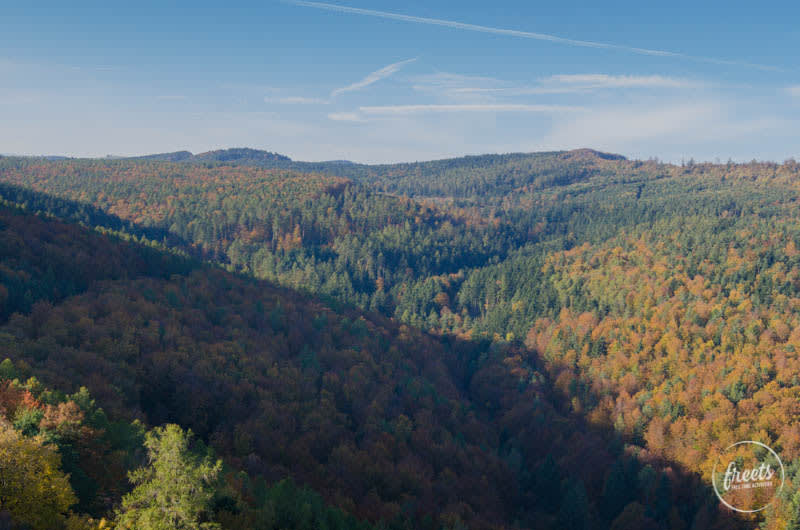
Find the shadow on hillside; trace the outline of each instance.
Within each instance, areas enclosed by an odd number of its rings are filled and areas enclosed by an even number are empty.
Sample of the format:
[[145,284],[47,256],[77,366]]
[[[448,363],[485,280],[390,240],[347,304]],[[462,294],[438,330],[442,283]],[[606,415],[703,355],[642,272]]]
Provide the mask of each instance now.
[[[481,506],[480,496],[497,496],[502,504],[497,513],[477,518],[485,529],[495,523],[504,527],[578,529],[742,529],[745,522],[718,508],[718,500],[697,475],[673,462],[645,461],[610,429],[591,425],[581,416],[572,413],[568,397],[556,393],[542,362],[534,355],[484,341],[420,333],[382,315],[367,313],[338,302],[327,302],[328,310],[314,297],[264,281],[208,268],[201,275],[121,281],[65,302],[69,307],[38,306],[28,315],[13,319],[2,331],[26,362],[56,386],[87,385],[110,405],[115,400],[144,415],[151,425],[176,420],[205,437],[220,453],[247,468],[285,472],[317,487],[325,485],[325,498],[370,519],[394,503],[381,501],[373,490],[390,491],[391,498],[421,497],[411,480],[392,482],[390,474],[376,471],[373,460],[405,442],[398,468],[438,464],[437,446],[458,450],[462,460],[479,448],[491,465],[498,458],[506,468],[495,477],[477,477],[468,467],[471,506]],[[171,235],[133,225],[90,207],[3,185],[0,192],[7,201],[28,203],[30,211],[62,212],[68,220],[170,240]],[[410,414],[388,415],[396,410],[414,410],[436,422],[454,424],[453,440],[430,439],[427,455],[402,439],[414,439],[416,417]],[[431,494],[446,497],[462,490],[462,478],[446,466],[431,482]],[[466,408],[468,422],[437,400],[437,389],[426,389],[423,383],[434,381],[454,387],[459,395],[449,397]],[[316,430],[318,437],[293,439],[293,433]],[[362,441],[370,429],[378,433],[365,450]],[[408,404],[418,399],[433,403],[420,409]],[[345,495],[338,488],[364,491],[363,496]],[[418,373],[421,382],[393,374]],[[406,348],[406,356],[397,356],[393,344]],[[458,433],[459,421],[463,426],[479,433]],[[364,372],[385,378],[373,381],[364,378]],[[475,491],[480,486],[503,491]],[[425,506],[430,513],[445,506]],[[263,402],[265,396],[283,401]],[[438,364],[446,366],[447,380]]]
[[0,182],[0,202],[5,201],[19,207],[24,207],[25,211],[29,213],[46,212],[62,221],[78,223],[90,227],[98,227],[159,243],[175,248],[191,254],[195,257],[202,258],[191,244],[181,237],[164,228],[149,226],[143,226],[108,213],[92,205],[58,197],[11,184]]
[[579,521],[584,520],[589,528],[612,528],[618,529],[683,528],[690,530],[752,528],[753,522],[722,506],[711,488],[699,475],[678,463],[652,457],[630,440],[625,440],[610,426],[591,425],[583,415],[573,413],[569,397],[559,392],[549,379],[544,363],[534,352],[522,352],[510,346],[494,346],[487,341],[471,341],[449,336],[439,337],[455,355],[447,362],[470,400],[495,427],[499,437],[498,452],[512,470],[518,482],[516,515],[523,524],[535,528],[584,528]]

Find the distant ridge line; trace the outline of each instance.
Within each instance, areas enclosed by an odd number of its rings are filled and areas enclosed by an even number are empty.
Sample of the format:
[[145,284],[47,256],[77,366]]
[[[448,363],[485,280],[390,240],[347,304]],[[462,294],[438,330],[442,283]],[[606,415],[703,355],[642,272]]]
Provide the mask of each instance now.
[[406,165],[449,160],[472,160],[496,157],[524,157],[542,155],[560,155],[572,158],[598,158],[606,160],[627,160],[625,156],[614,153],[608,153],[589,148],[583,148],[561,151],[547,151],[496,153],[486,153],[474,155],[466,155],[427,160],[420,160],[404,162],[369,164],[338,159],[315,162],[299,161],[278,153],[264,150],[240,147],[219,149],[195,154],[186,150],[129,157],[121,157],[126,160],[155,160],[177,162],[239,162],[251,164],[258,162],[279,162],[312,165],[351,165],[381,167]]

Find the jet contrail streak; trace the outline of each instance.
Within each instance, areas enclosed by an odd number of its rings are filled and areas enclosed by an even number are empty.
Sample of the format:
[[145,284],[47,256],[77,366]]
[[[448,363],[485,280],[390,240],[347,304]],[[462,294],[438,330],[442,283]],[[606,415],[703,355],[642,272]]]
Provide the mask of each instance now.
[[415,16],[346,6],[305,0],[283,0],[294,5],[344,13],[355,14],[414,23],[440,26],[469,31],[523,38],[581,47],[622,51],[644,55],[681,59],[721,65],[741,66],[763,70],[780,71],[777,67],[736,61],[689,55],[683,53],[598,42],[574,39],[541,33],[492,27],[447,20]]

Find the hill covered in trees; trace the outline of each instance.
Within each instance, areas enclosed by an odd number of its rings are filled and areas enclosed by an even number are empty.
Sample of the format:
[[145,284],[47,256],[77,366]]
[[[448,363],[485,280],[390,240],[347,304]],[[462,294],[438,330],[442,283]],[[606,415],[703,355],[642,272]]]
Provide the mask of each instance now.
[[132,157],[135,160],[147,160],[177,162],[185,162],[208,163],[214,162],[229,163],[239,163],[251,165],[266,165],[291,162],[290,158],[279,154],[265,151],[246,148],[231,148],[195,154],[188,151],[181,151],[166,153],[162,153]]
[[[688,500],[670,492],[661,511],[683,505],[688,518],[718,518],[707,492],[691,474],[628,454],[611,433],[594,430],[564,411],[542,371],[536,370],[529,384],[521,386],[507,359],[519,355],[517,348],[433,336],[375,315],[313,301],[305,296],[213,268],[192,259],[108,233],[36,217],[7,206],[0,211],[0,235],[6,321],[0,332],[9,399],[3,408],[16,433],[50,454],[60,456],[62,473],[68,473],[70,489],[61,481],[64,501],[38,527],[60,524],[88,527],[112,520],[129,486],[124,475],[144,462],[144,428],[172,422],[191,429],[224,459],[230,479],[214,486],[218,504],[209,503],[203,513],[235,529],[269,517],[263,503],[280,492],[314,500],[313,494],[281,484],[289,478],[321,493],[328,503],[366,520],[396,528],[452,528],[552,527],[572,516],[582,521],[619,515],[599,513],[598,500],[607,493],[610,469],[625,468],[629,474],[649,473],[688,488]],[[621,483],[631,500],[651,501],[653,482]],[[250,498],[248,483],[264,482],[263,497]],[[52,438],[69,426],[71,438]],[[36,266],[48,262],[61,273]],[[303,518],[290,510],[287,521]]]
[[493,154],[421,162],[371,165],[340,161],[306,162],[293,160],[288,157],[271,152],[246,148],[230,148],[195,154],[187,151],[139,156],[128,160],[155,160],[210,165],[240,165],[346,177],[386,192],[411,196],[450,197],[468,198],[478,196],[501,195],[525,186],[541,187],[568,183],[591,174],[588,163],[596,160],[623,161],[623,156],[584,149],[562,152]]
[[[69,393],[84,384],[114,419],[189,427],[232,467],[273,484],[288,477],[319,492],[326,502],[371,523],[437,528],[587,528],[789,528],[797,522],[798,414],[796,311],[799,306],[798,163],[667,165],[586,151],[491,156],[392,166],[330,165],[308,174],[284,161],[211,163],[155,161],[0,159],[0,195],[10,204],[66,220],[68,224],[8,209],[3,222],[7,239],[4,349],[49,385]],[[763,514],[733,519],[707,490],[714,451],[740,439],[757,439],[780,451],[789,471],[783,496]],[[108,255],[109,266],[91,265]]]

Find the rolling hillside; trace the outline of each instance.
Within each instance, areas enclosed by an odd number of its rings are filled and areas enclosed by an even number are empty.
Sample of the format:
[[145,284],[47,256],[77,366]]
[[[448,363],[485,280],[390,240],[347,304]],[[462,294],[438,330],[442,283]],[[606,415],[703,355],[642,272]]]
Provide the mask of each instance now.
[[[463,522],[469,527],[577,528],[588,520],[611,527],[703,528],[764,525],[775,530],[793,522],[798,443],[795,316],[798,299],[797,163],[663,165],[580,151],[480,159],[480,169],[468,170],[465,159],[418,165],[367,168],[370,173],[334,176],[243,165],[132,161],[49,161],[11,158],[0,160],[1,193],[7,201],[113,233],[180,265],[172,275],[143,271],[58,292],[46,286],[5,325],[18,355],[55,387],[85,383],[113,414],[157,424],[176,421],[206,439],[233,465],[275,480],[289,476],[316,489],[330,502],[368,520]],[[744,436],[764,441],[786,457],[789,488],[767,512],[735,523],[706,491],[714,450]],[[84,314],[100,329],[63,334]],[[52,298],[53,307],[32,302]]]
[[[656,488],[668,498],[652,508],[677,517],[706,522],[719,517],[706,491],[692,474],[628,452],[610,431],[595,428],[570,413],[536,359],[523,359],[519,347],[433,336],[374,314],[321,303],[305,296],[132,241],[70,223],[37,217],[7,205],[0,212],[5,323],[0,329],[0,347],[20,375],[34,376],[63,396],[87,388],[114,422],[143,421],[146,427],[174,422],[197,433],[232,467],[273,485],[288,477],[321,493],[329,503],[366,520],[401,528],[515,528],[553,528],[572,520],[611,520],[618,515],[601,509],[603,498],[613,494],[648,505]],[[98,517],[128,487],[119,476],[105,479],[109,498],[96,499],[98,489],[75,485],[83,507]],[[63,214],[80,205],[39,197]],[[232,528],[243,520],[219,508],[217,516]],[[22,389],[47,402],[43,389],[30,383]],[[69,467],[64,459],[64,468],[95,477],[94,467]],[[626,483],[614,485],[615,470],[625,470]],[[634,477],[642,473],[665,478],[645,483]],[[50,432],[38,419],[29,432]]]

